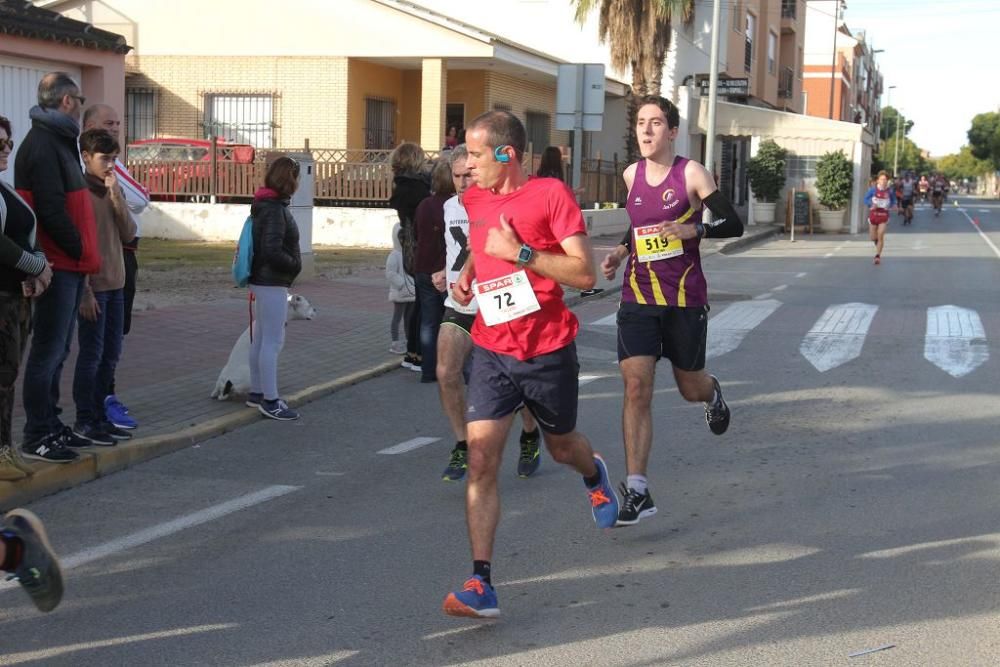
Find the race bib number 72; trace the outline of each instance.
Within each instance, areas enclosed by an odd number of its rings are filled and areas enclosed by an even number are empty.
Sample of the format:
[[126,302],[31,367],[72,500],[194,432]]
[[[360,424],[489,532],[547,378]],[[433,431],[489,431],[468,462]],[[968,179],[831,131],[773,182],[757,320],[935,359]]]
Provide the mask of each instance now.
[[541,309],[525,271],[521,270],[502,277],[477,283],[475,288],[477,301],[485,323],[489,326],[505,323]]

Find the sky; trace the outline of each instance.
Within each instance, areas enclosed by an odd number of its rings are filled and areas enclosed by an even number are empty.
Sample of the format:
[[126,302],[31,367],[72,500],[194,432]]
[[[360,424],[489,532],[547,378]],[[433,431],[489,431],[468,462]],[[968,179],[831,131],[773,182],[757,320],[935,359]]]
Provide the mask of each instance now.
[[[891,105],[899,109],[904,117],[915,123],[908,136],[934,157],[955,153],[967,142],[967,132],[976,114],[1000,110],[1000,86],[997,81],[998,43],[1000,36],[1000,0],[846,0],[847,6],[843,18],[851,32],[866,31],[868,41],[874,49],[886,49],[875,57],[884,78],[883,106]],[[888,87],[894,85],[890,99]]]

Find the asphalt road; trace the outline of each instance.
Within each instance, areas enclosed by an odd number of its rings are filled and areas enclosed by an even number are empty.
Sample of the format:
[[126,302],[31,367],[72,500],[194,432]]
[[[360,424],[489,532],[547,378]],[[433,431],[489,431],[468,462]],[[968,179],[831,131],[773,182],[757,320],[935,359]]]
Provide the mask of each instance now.
[[[708,432],[701,407],[682,402],[662,364],[657,383],[650,487],[660,513],[635,527],[603,531],[594,528],[580,478],[546,459],[534,479],[516,478],[516,436],[512,434],[501,478],[503,511],[493,569],[503,617],[494,623],[443,617],[440,601],[470,573],[463,507],[464,485],[439,481],[452,443],[433,386],[418,384],[418,375],[401,369],[303,407],[299,423],[264,422],[35,503],[67,565],[67,596],[58,611],[42,617],[11,584],[0,589],[0,664],[101,665],[996,665],[1000,660],[998,636],[1000,513],[996,479],[1000,471],[1000,297],[1000,234],[1000,206],[962,198],[965,212],[949,207],[938,220],[921,208],[910,228],[893,219],[882,266],[873,266],[871,244],[862,236],[801,236],[706,260],[713,299],[709,369],[720,377],[734,417],[722,438]],[[606,458],[616,481],[624,476],[620,427],[621,389],[615,359],[614,297],[580,305],[581,428]],[[889,645],[894,647],[852,659],[849,654]]]

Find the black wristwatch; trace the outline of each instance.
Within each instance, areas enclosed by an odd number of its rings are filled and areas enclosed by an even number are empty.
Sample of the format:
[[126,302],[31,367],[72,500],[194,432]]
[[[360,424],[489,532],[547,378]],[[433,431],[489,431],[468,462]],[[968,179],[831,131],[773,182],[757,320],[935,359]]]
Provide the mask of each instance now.
[[699,222],[695,223],[696,235],[698,239],[704,239],[707,232],[705,225]]
[[522,267],[528,264],[534,255],[534,249],[526,244],[522,244],[517,257],[517,265]]

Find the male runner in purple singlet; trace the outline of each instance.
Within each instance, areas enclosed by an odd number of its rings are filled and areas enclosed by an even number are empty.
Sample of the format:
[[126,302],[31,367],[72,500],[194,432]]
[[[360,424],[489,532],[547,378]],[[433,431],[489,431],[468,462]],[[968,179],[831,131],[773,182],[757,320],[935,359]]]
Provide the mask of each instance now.
[[[636,131],[642,159],[625,170],[624,179],[629,193],[626,209],[632,224],[619,245],[602,262],[602,272],[610,280],[626,258],[621,303],[617,317],[618,331],[618,355],[625,391],[623,426],[628,477],[621,487],[623,496],[617,525],[631,525],[657,512],[647,486],[646,473],[652,439],[652,400],[656,363],[662,356],[670,360],[677,387],[685,400],[704,403],[706,420],[712,432],[721,436],[729,426],[730,412],[716,377],[705,372],[708,309],[706,280],[700,262],[699,245],[701,238],[741,237],[744,226],[727,198],[719,192],[709,171],[700,163],[675,155],[674,142],[678,132],[679,116],[677,108],[663,97],[651,96],[639,99]],[[715,222],[702,224],[702,204],[715,215]]]

